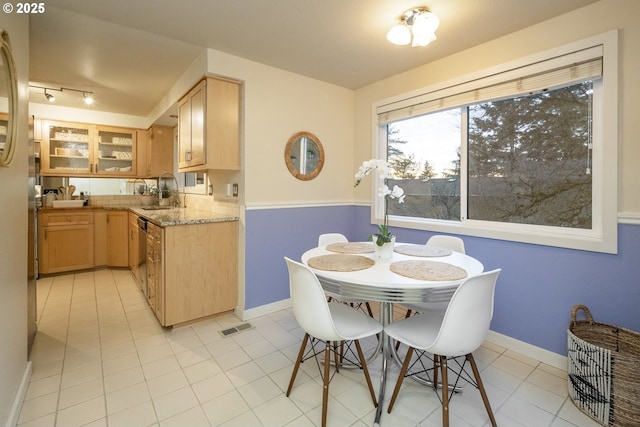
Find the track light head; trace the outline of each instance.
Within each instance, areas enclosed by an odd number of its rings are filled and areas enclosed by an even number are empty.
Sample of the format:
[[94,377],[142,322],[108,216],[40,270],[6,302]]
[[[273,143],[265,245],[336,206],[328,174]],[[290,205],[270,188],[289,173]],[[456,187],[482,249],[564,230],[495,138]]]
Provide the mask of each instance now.
[[46,88],[44,91],[44,95],[46,98],[50,103],[55,102],[56,99],[55,96],[47,92]]

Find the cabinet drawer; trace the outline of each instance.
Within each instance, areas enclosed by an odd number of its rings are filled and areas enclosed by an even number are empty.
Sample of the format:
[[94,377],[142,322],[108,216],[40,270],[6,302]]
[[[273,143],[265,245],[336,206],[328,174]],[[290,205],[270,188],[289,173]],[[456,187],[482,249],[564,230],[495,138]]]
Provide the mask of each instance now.
[[49,213],[41,215],[40,222],[42,226],[58,225],[85,224],[93,224],[93,212],[61,212],[59,213]]

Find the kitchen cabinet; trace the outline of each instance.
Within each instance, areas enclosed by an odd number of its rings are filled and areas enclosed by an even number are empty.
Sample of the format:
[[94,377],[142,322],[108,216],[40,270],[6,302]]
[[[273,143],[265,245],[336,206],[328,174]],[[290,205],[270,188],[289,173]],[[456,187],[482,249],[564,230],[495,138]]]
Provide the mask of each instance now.
[[127,210],[96,210],[94,214],[94,266],[124,267],[128,267],[129,263],[128,215]]
[[137,177],[144,178],[158,177],[165,173],[173,171],[174,148],[174,132],[172,127],[162,126],[153,126],[146,130],[139,130],[137,140]]
[[240,170],[240,83],[233,81],[216,78],[204,78],[178,102],[178,162],[179,172],[197,172],[209,169],[222,170]]
[[134,129],[110,127],[87,124],[51,121],[42,121],[41,161],[41,175],[48,176],[119,177],[117,176],[134,177],[136,173],[136,133]]
[[164,228],[162,258],[164,266],[163,287],[155,287],[160,294],[155,299],[164,301],[164,319],[159,318],[161,323],[166,326],[174,325],[233,310],[237,304],[238,236],[238,221],[233,221],[172,226]]
[[147,293],[149,303],[156,316],[162,325],[170,325],[165,318],[165,273],[164,268],[165,262],[164,229],[151,223],[147,223]]
[[66,210],[46,213],[40,212],[38,216],[38,246],[39,274],[55,273],[92,268],[94,267],[94,216],[93,212]]
[[140,279],[139,272],[140,258],[138,250],[139,246],[137,215],[129,211],[128,216],[128,265],[137,283],[139,283]]

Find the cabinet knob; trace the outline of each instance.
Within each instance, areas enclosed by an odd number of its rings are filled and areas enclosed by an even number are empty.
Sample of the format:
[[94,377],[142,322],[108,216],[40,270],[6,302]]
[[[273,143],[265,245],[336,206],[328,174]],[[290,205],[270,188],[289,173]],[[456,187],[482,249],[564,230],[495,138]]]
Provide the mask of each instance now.
[[71,221],[71,217],[69,216],[67,216],[67,221],[70,222]]

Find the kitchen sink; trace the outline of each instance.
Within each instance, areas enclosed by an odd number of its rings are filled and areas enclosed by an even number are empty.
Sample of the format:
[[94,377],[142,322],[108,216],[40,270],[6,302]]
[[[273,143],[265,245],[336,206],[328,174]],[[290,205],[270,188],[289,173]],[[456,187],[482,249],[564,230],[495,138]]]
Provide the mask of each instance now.
[[141,208],[144,210],[167,210],[172,208],[169,206],[145,206]]
[[53,207],[55,208],[70,207],[82,207],[84,204],[84,200],[76,199],[78,200],[54,200],[53,203]]

